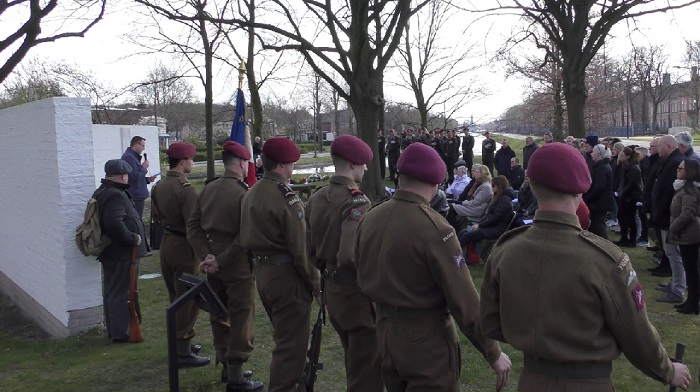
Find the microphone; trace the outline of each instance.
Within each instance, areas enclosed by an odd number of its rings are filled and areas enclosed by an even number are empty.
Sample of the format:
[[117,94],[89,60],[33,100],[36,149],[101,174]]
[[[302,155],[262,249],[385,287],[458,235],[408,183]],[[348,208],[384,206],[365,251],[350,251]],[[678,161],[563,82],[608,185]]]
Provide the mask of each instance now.
[[144,156],[144,160],[148,160],[147,155],[147,153],[144,153],[143,156]]

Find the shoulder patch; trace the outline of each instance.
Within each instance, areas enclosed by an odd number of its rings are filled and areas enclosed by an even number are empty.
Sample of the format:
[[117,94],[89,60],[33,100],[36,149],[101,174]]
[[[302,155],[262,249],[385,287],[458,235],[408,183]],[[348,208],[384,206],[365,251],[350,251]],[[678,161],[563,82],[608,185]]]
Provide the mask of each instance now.
[[583,240],[592,245],[602,253],[607,256],[609,261],[615,263],[620,270],[624,269],[626,265],[630,262],[629,256],[612,243],[586,230],[582,230],[579,235]]
[[297,196],[296,195],[292,189],[286,184],[282,183],[278,183],[278,188],[284,196],[285,198],[289,198]]
[[353,189],[351,190],[352,202],[354,205],[358,205],[365,204],[369,202],[369,199],[365,196],[363,192],[358,189]]
[[191,186],[191,185],[187,179],[188,178],[182,177],[178,177],[178,181],[179,181],[182,187],[184,187]]
[[512,238],[522,233],[531,227],[531,226],[527,225],[526,226],[522,226],[517,228],[506,231],[503,235],[501,235],[495,245],[499,245]]

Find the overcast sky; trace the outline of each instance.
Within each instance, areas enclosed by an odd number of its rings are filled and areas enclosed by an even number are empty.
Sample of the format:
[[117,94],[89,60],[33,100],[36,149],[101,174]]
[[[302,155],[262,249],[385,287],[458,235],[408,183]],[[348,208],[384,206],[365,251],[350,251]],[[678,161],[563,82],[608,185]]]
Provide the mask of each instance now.
[[[99,79],[108,81],[115,86],[121,86],[136,82],[144,78],[148,71],[159,59],[154,55],[128,56],[143,50],[124,39],[124,35],[140,28],[130,10],[134,5],[130,2],[109,2],[110,10],[103,20],[92,29],[85,38],[60,40],[54,43],[43,44],[31,50],[27,58],[35,57],[44,61],[57,61],[62,60],[78,65],[81,69],[92,71]],[[613,56],[621,56],[630,50],[632,38],[637,46],[664,45],[669,55],[669,64],[682,66],[686,40],[700,40],[700,31],[697,27],[700,16],[700,6],[696,5],[673,13],[648,15],[640,19],[635,26],[620,24],[612,31],[613,37],[606,45],[605,50]],[[486,66],[471,76],[485,83],[490,92],[488,96],[465,105],[456,115],[460,122],[473,116],[476,121],[486,121],[499,117],[508,107],[521,102],[527,82],[513,78],[506,79],[501,64],[487,62]],[[506,17],[486,19],[474,26],[469,35],[458,32],[467,24],[467,16],[460,16],[459,23],[451,23],[453,30],[446,35],[460,45],[477,42],[479,60],[488,59],[508,34],[512,20]],[[215,88],[215,102],[222,102],[228,100],[236,87],[236,80],[227,79],[219,72]],[[387,100],[412,100],[412,96],[404,91],[388,86],[386,90]],[[301,94],[292,84],[274,86],[275,94]],[[194,91],[200,98],[204,96],[201,84],[193,80]],[[631,39],[628,32],[632,28],[636,31]],[[264,96],[271,93],[264,90],[260,92]],[[676,69],[679,74],[688,71]],[[390,75],[386,79],[399,79]]]

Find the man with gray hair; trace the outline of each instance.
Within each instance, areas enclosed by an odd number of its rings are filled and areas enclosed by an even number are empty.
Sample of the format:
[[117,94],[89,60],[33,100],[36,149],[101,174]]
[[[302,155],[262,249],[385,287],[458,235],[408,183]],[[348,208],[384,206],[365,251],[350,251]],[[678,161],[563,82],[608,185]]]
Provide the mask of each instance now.
[[525,140],[525,145],[522,150],[523,150],[523,169],[527,169],[530,157],[539,146],[534,141],[532,136],[528,136]]
[[684,158],[684,154],[679,150],[677,141],[672,135],[663,135],[658,142],[658,153],[661,159],[659,171],[652,190],[652,220],[655,227],[661,230],[662,247],[670,262],[672,277],[671,283],[665,286],[666,295],[655,299],[659,302],[676,303],[682,302],[686,287],[685,276],[681,255],[678,246],[667,243],[666,239],[669,231],[671,202],[675,192],[673,185],[676,178],[677,168]]
[[678,148],[682,154],[683,153],[686,158],[690,158],[700,162],[700,156],[696,153],[694,151],[692,146],[693,142],[693,136],[688,132],[685,131],[677,133],[674,137],[678,144]]
[[445,191],[447,197],[455,199],[459,197],[471,180],[467,174],[467,170],[468,170],[466,166],[459,166],[454,169],[455,173],[454,180],[448,187]]

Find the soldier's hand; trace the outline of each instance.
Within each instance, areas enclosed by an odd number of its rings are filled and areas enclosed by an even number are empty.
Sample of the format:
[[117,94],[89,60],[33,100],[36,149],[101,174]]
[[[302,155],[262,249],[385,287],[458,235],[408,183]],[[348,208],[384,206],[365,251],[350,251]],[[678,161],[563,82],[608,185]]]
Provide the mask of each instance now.
[[688,368],[685,364],[673,362],[674,372],[674,378],[671,380],[670,385],[676,387],[686,390],[689,388],[691,380],[691,376]]
[[141,245],[141,238],[139,234],[136,234],[137,238],[137,242],[136,245],[139,246]]
[[510,359],[506,354],[502,352],[498,360],[490,364],[490,365],[495,372],[497,376],[496,387],[498,391],[502,390],[505,386],[507,382],[509,373],[512,365]]

